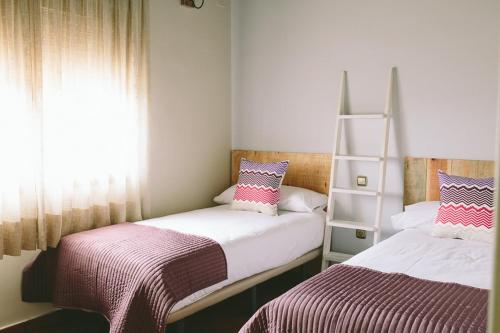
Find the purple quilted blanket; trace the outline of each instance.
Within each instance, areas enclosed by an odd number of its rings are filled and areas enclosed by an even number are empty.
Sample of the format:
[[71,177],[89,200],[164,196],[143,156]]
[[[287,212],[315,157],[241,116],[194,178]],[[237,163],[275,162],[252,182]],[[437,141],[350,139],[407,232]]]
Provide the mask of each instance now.
[[475,333],[486,332],[488,297],[488,291],[452,283],[444,283],[418,279],[402,274],[388,274],[364,268],[343,265],[336,265],[308,280],[263,306],[241,329],[239,333],[303,333],[329,332],[342,333],[375,332],[386,333],[424,332],[441,333]]
[[53,302],[56,307],[84,309],[100,313],[110,320],[110,333],[164,333],[168,314],[177,301],[199,290],[219,282],[227,278],[227,268],[225,255],[219,244],[210,239],[177,232],[129,223],[125,223],[70,235],[63,238],[57,249],[42,252],[34,262],[24,269],[23,276],[23,300],[31,302]]

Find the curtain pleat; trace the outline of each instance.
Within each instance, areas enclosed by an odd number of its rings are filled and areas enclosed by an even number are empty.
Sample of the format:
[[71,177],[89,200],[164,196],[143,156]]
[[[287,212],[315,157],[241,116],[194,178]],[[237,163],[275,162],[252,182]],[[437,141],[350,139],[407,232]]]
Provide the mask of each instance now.
[[144,125],[147,112],[146,0],[0,0],[0,255],[19,255],[22,250],[44,249],[56,246],[62,236],[107,225],[142,219],[141,199],[145,184],[141,173],[144,168]]

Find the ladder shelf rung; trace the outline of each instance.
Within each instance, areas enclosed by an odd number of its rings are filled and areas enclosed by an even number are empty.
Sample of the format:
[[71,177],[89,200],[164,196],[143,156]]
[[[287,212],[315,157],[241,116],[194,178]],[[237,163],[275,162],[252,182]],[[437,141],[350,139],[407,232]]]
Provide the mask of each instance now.
[[372,232],[376,231],[378,229],[376,227],[372,225],[368,225],[364,223],[351,221],[341,220],[331,220],[326,222],[328,226],[335,227],[363,230],[367,231]]
[[344,188],[334,187],[335,188],[331,188],[331,192],[336,193],[350,194],[359,195],[376,196],[380,193],[379,192],[371,190],[361,190]]
[[353,257],[353,255],[339,252],[329,252],[324,255],[324,256],[328,261],[339,262],[343,262]]
[[359,161],[378,162],[382,161],[383,159],[383,157],[379,156],[363,156],[345,155],[338,155],[334,156],[334,159],[341,160]]
[[387,115],[384,113],[374,113],[372,114],[342,114],[338,115],[338,119],[342,119],[346,120],[353,119],[382,119],[386,118]]

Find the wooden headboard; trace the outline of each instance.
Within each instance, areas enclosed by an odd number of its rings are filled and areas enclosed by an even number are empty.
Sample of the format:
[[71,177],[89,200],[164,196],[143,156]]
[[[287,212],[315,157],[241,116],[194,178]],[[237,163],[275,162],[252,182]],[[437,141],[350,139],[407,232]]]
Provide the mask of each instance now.
[[440,169],[451,175],[461,176],[475,178],[480,178],[493,177],[495,172],[494,169],[495,165],[495,161],[467,160],[437,159],[431,158],[420,158],[406,157],[404,165],[404,205],[407,205],[423,201],[439,201],[440,197],[439,186],[439,181],[437,173]]
[[327,195],[329,183],[331,160],[331,154],[315,153],[299,153],[277,152],[258,151],[246,150],[233,150],[231,154],[231,184],[235,184],[238,179],[240,161],[243,157],[253,161],[262,162],[272,162],[286,160],[290,161],[289,166],[282,184],[287,185],[301,187],[313,190]]

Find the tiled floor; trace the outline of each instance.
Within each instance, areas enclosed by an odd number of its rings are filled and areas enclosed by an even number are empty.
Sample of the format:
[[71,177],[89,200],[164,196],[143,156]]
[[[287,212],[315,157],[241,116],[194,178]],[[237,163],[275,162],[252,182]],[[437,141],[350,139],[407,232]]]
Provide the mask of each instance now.
[[[231,333],[238,332],[239,328],[251,317],[250,292],[247,291],[189,317],[185,321],[185,333]],[[78,311],[62,310],[48,320],[40,322],[33,322],[20,327],[8,330],[4,333],[107,333],[109,329],[107,321],[100,315]],[[268,281],[258,286],[258,303],[261,305],[278,296],[298,283],[303,280],[302,270],[296,269]],[[307,277],[320,270],[318,262],[306,265]],[[176,332],[178,328],[175,325],[167,327],[167,332]]]

